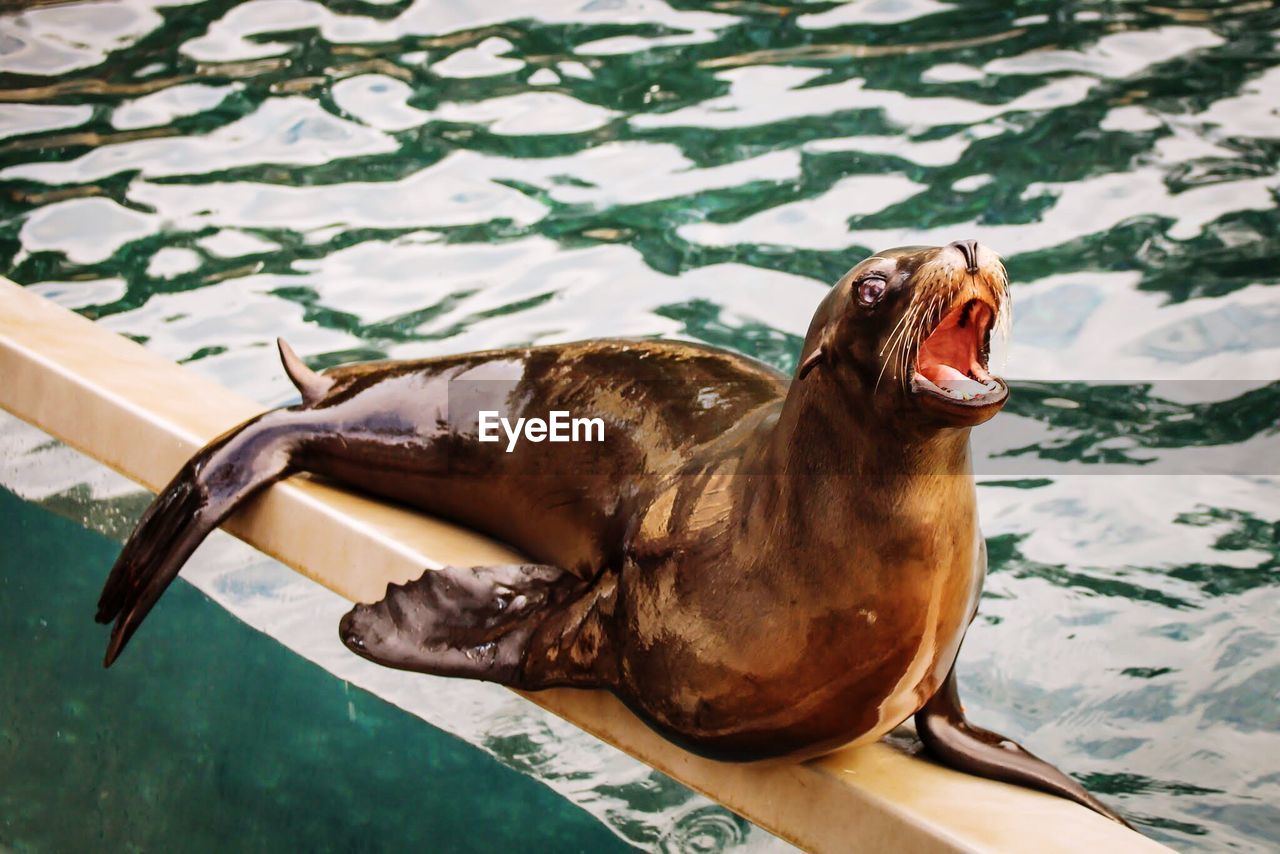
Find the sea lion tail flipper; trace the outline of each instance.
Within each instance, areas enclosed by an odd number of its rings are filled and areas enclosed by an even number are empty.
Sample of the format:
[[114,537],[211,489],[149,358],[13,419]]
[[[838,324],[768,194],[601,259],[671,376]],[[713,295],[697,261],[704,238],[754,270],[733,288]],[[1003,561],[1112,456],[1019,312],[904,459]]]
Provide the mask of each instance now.
[[144,513],[119,555],[99,597],[96,619],[100,624],[115,621],[103,664],[109,667],[194,550],[235,508],[266,486],[288,474],[290,444],[296,437],[289,420],[298,414],[276,410],[257,417],[213,441],[188,461]]
[[324,398],[332,388],[334,380],[309,369],[283,337],[278,337],[277,344],[282,364],[287,375],[302,396],[304,405],[309,406]]
[[[550,684],[540,666],[542,655],[530,652],[551,627],[553,646],[560,648],[562,605],[576,600],[587,587],[580,579],[555,567],[533,563],[470,567],[448,567],[426,571],[419,579],[401,585],[389,584],[383,599],[373,604],[358,604],[340,621],[339,634],[345,645],[358,655],[385,666],[424,673],[473,678],[531,690]],[[573,679],[550,680],[562,685]]]
[[930,755],[941,763],[975,775],[1036,789],[1074,801],[1133,830],[1123,817],[1094,797],[1075,780],[1011,740],[993,732],[972,725],[965,719],[959,698],[953,669],[943,685],[915,717],[917,730]]

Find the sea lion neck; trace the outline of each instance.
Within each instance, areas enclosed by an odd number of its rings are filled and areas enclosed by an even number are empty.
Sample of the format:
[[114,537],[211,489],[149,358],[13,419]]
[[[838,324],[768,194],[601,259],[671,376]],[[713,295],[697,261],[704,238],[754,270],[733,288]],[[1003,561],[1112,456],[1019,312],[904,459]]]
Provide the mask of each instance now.
[[827,371],[792,382],[767,442],[767,457],[773,471],[814,475],[838,474],[901,478],[917,475],[970,474],[968,451],[969,427],[943,427],[910,404],[899,406],[876,405],[867,392],[837,371]]

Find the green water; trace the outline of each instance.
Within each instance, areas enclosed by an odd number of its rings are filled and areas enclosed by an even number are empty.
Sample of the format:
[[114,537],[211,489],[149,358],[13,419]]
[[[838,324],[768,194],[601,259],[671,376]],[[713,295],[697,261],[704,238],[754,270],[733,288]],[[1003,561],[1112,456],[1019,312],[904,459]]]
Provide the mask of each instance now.
[[239,622],[190,586],[176,585],[154,623],[145,651],[107,672],[100,667],[102,630],[83,618],[96,601],[103,573],[118,545],[0,489],[0,649],[0,781],[0,841],[18,851],[138,850],[225,851],[535,850],[588,852],[630,849],[597,821],[534,780],[513,773],[474,748],[371,695],[336,679]]
[[[1280,205],[1280,12],[1272,2],[947,2],[919,0],[801,3],[602,0],[497,4],[268,0],[166,6],[140,0],[51,5],[0,15],[0,265],[13,279],[265,404],[292,399],[271,347],[281,333],[314,365],[613,335],[682,337],[714,343],[791,368],[812,310],[830,282],[871,250],[975,237],[1004,255],[1013,285],[1015,324],[1003,363],[1015,393],[1006,411],[975,437],[982,519],[993,561],[986,595],[961,657],[960,680],[973,718],[1027,743],[1116,803],[1142,830],[1180,849],[1273,850],[1280,838],[1280,619],[1276,609],[1280,476]],[[680,848],[763,847],[769,840],[665,781],[602,758],[564,732],[541,742],[533,764],[444,711],[430,719],[554,786],[636,844]],[[52,467],[36,448],[21,446],[0,473],[17,492],[89,519],[111,502],[83,461]],[[35,775],[23,810],[47,800],[57,777]],[[240,695],[239,687],[209,697],[213,707]]]

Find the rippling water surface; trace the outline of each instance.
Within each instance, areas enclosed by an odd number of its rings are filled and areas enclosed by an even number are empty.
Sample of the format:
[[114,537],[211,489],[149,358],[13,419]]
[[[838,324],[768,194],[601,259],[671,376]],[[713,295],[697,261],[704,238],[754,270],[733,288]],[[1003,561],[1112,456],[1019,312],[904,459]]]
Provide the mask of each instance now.
[[[1280,574],[1280,480],[1274,441],[1280,402],[1280,212],[1280,12],[1270,3],[1021,3],[866,0],[789,5],[733,0],[700,4],[621,0],[519,3],[105,2],[38,5],[0,17],[0,250],[10,277],[268,405],[292,398],[270,344],[281,333],[315,365],[610,335],[678,337],[713,342],[791,369],[811,311],[829,283],[875,248],[975,237],[1004,254],[1014,286],[1015,324],[1005,372],[1022,385],[980,444],[981,508],[993,562],[987,592],[960,664],[971,716],[1030,744],[1118,804],[1146,832],[1181,849],[1266,848],[1280,843],[1280,623],[1273,597]],[[635,844],[690,849],[777,844],[715,807],[486,687],[379,681],[315,639],[294,600],[244,583],[272,571],[245,553],[192,571],[239,615],[381,693],[551,784]],[[130,489],[10,421],[2,480],[28,499],[63,507],[117,535],[139,505]],[[431,706],[425,685],[472,699]]]

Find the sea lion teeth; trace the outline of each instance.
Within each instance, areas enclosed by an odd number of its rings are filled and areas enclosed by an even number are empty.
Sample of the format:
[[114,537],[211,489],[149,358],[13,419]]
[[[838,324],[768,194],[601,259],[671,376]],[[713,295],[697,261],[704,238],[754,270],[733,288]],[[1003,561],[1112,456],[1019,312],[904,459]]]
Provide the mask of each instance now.
[[[271,483],[304,471],[476,528],[527,553],[534,563],[434,569],[347,613],[338,635],[355,654],[395,668],[492,681],[528,691],[566,685],[610,689],[657,731],[692,751],[722,760],[801,759],[881,737],[912,715],[931,754],[954,767],[1056,793],[1117,817],[1061,772],[965,721],[955,690],[953,665],[978,603],[986,566],[969,457],[969,428],[996,415],[1008,393],[982,366],[987,328],[1005,299],[1006,277],[998,257],[972,240],[943,247],[911,247],[881,252],[852,268],[816,307],[794,379],[742,355],[679,341],[591,341],[335,368],[318,376],[281,343],[284,364],[302,393],[302,405],[263,413],[210,443],[180,470],[142,518],[120,554],[99,600],[97,619],[114,625],[104,662],[112,663],[189,556],[209,532]],[[609,422],[602,442],[500,444],[482,441],[479,413],[492,410],[514,422],[562,411]],[[922,343],[908,323],[949,300],[952,307]],[[914,382],[871,382],[892,366]]]
[[982,383],[968,377],[962,377],[958,379],[950,377],[941,383],[936,383],[924,374],[917,372],[913,378],[916,389],[922,388],[958,400],[970,400],[982,397],[989,393],[999,390],[999,384],[993,380],[990,384]]

